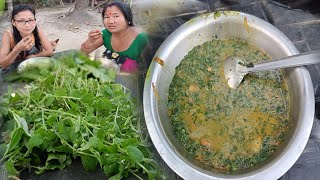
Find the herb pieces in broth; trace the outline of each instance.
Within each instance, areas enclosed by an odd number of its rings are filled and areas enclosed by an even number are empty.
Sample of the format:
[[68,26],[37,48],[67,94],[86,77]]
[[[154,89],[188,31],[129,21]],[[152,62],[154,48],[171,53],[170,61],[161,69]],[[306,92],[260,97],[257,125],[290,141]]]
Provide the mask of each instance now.
[[169,115],[171,119],[176,137],[190,154],[209,168],[217,169],[226,172],[232,172],[252,167],[265,160],[271,155],[284,140],[284,135],[288,129],[289,113],[288,90],[282,75],[279,70],[254,73],[250,73],[236,90],[229,88],[226,82],[223,71],[223,63],[226,58],[231,55],[235,55],[243,59],[245,64],[252,63],[259,61],[266,61],[270,59],[265,53],[243,41],[233,39],[231,40],[214,40],[195,47],[187,54],[176,69],[176,73],[170,85],[169,91],[168,104]]
[[[135,106],[130,96],[122,85],[113,82],[115,74],[102,68],[98,61],[93,61],[81,55],[75,58],[67,56],[57,60],[56,66],[41,77],[31,83],[27,93],[9,93],[0,98],[0,117],[7,120],[2,127],[3,136],[0,147],[1,156],[9,175],[13,177],[19,176],[20,172],[24,170],[30,171],[40,174],[52,169],[62,169],[70,165],[75,158],[80,158],[85,170],[96,170],[100,168],[111,179],[121,179],[132,175],[141,179],[138,174],[147,174],[150,179],[154,179],[157,173],[158,166],[150,150],[147,136],[142,129]],[[25,75],[18,79],[22,80]]]

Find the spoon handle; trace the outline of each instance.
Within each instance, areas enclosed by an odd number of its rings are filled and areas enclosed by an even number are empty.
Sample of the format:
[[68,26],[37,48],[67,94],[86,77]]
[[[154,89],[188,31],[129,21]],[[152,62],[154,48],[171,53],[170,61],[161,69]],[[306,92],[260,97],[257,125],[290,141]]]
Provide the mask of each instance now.
[[315,64],[320,63],[320,50],[315,50],[317,51],[313,51],[305,53],[295,55],[291,56],[266,62],[258,63],[253,66],[255,67],[247,68],[248,73],[249,72],[256,72],[265,70],[269,70],[283,68],[300,66],[304,65]]

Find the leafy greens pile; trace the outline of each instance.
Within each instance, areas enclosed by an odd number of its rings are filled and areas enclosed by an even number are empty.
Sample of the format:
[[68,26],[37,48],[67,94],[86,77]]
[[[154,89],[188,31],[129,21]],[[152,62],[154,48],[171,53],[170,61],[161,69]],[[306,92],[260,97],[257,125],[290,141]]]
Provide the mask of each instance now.
[[[78,54],[75,59],[68,57],[64,57],[55,62],[55,66],[49,71],[42,69],[38,72],[42,76],[37,76],[35,81],[30,84],[27,93],[8,93],[0,98],[0,117],[6,121],[2,124],[2,143],[0,147],[1,156],[9,175],[16,176],[23,170],[32,170],[39,175],[47,170],[62,169],[71,164],[75,158],[80,158],[83,166],[87,170],[96,170],[99,166],[110,179],[121,179],[130,175],[138,176],[138,172],[147,174],[150,179],[154,179],[157,173],[157,164],[148,148],[147,136],[141,132],[140,120],[130,96],[122,85],[113,82],[114,74],[100,67],[100,62],[88,60],[85,56]],[[30,78],[27,71],[23,74]],[[34,75],[35,70],[31,69]]]

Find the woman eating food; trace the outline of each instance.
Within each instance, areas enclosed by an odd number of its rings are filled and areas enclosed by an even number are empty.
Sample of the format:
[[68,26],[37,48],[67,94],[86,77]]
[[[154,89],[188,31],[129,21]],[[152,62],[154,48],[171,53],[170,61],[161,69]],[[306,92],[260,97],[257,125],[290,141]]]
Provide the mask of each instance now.
[[30,5],[26,4],[20,4],[15,6],[14,6],[11,17],[12,29],[4,31],[2,37],[2,42],[0,50],[0,67],[4,69],[10,69],[16,67],[23,61],[30,58],[35,57],[49,57],[53,55],[53,47],[55,47],[57,42],[50,42],[45,35],[42,29],[37,25],[35,16],[35,12],[34,8]]
[[143,32],[133,25],[133,17],[132,12],[129,6],[125,3],[118,1],[113,1],[105,6],[102,12],[103,23],[105,27],[105,29],[101,31],[97,29],[89,31],[88,38],[81,46],[81,51],[88,54],[94,51],[103,45],[107,48],[103,54],[107,59],[110,59],[120,66],[120,72],[134,73],[138,71],[138,64],[141,54],[145,47],[147,43],[147,34]]

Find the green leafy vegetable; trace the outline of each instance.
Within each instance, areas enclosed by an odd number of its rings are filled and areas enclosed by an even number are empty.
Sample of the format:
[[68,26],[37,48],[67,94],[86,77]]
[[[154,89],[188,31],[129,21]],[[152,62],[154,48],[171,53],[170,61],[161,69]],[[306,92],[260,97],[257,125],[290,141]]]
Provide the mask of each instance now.
[[[8,128],[4,131],[1,145],[2,159],[5,163],[8,173],[15,176],[25,169],[33,170],[39,174],[51,169],[62,169],[71,164],[73,159],[80,158],[85,170],[94,170],[100,167],[110,179],[119,179],[128,177],[130,173],[137,176],[136,172],[147,173],[150,179],[154,178],[157,172],[157,165],[152,161],[153,155],[148,149],[145,134],[141,131],[140,120],[135,111],[135,105],[130,96],[122,85],[114,83],[115,74],[101,67],[99,62],[91,60],[78,53],[74,59],[70,57],[63,57],[55,62],[52,70],[37,76],[31,83],[27,93],[10,95],[9,93],[0,98],[0,117],[4,118]],[[30,80],[28,75],[33,69],[31,67],[14,77],[20,81],[25,79]]]
[[127,151],[130,158],[136,162],[140,162],[143,161],[144,155],[142,153],[137,147],[133,146],[129,146],[125,148]]
[[6,161],[4,165],[5,165],[6,169],[8,174],[14,176],[18,175],[18,171],[16,170],[12,161]]

